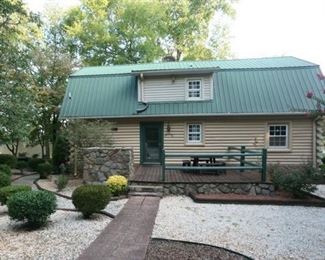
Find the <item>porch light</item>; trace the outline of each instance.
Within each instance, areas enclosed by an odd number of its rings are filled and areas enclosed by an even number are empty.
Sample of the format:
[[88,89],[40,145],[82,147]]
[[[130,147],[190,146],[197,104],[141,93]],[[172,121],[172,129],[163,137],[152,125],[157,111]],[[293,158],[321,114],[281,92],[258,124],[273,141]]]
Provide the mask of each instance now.
[[168,122],[167,125],[166,129],[169,134],[171,132],[171,128]]

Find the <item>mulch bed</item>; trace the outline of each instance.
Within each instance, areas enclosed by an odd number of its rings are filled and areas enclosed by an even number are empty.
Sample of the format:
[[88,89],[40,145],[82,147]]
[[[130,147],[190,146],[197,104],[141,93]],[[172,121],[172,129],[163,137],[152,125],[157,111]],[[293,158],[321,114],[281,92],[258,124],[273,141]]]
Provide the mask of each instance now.
[[209,245],[189,242],[172,240],[160,239],[155,238],[150,241],[148,246],[146,255],[145,260],[155,260],[153,259],[166,260],[182,259],[193,260],[202,259],[227,260],[245,260],[250,258],[241,254],[222,248]]
[[306,195],[306,197],[301,199],[295,198],[290,193],[282,191],[277,191],[272,195],[256,195],[234,194],[231,193],[227,194],[190,194],[190,196],[195,202],[202,203],[212,203],[235,204],[245,204],[268,205],[280,205],[303,206],[308,206],[325,207],[325,199],[323,199],[313,195]]

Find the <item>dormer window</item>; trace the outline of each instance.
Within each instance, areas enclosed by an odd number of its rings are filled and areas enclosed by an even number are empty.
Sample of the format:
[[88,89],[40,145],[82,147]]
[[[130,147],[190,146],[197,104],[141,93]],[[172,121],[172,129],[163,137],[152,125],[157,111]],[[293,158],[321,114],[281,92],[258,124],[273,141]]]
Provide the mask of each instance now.
[[191,79],[187,80],[187,99],[190,100],[201,100],[202,98],[202,83],[201,79]]

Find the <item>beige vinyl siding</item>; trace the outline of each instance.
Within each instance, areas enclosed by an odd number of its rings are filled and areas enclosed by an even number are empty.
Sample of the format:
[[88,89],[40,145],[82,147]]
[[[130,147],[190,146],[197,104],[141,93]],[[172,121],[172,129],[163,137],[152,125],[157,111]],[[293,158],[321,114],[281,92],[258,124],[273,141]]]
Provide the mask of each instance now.
[[[202,100],[208,100],[212,99],[212,75],[198,75],[196,76],[171,76],[165,77],[161,76],[153,77],[145,77],[142,83],[143,89],[142,90],[142,95],[138,95],[138,99],[142,97],[144,102],[149,102],[172,101],[185,101],[187,94],[187,79],[200,79],[202,86]],[[142,82],[139,81],[140,87]]]
[[137,122],[118,122],[113,126],[117,128],[117,130],[112,133],[112,143],[113,147],[120,148],[131,148],[133,151],[134,161],[135,165],[140,163],[140,132],[139,123]]
[[[313,148],[313,124],[311,120],[306,118],[292,119],[259,119],[247,118],[243,118],[223,119],[225,118],[195,119],[182,120],[176,119],[164,119],[164,145],[166,152],[224,152],[228,146],[235,146],[244,145],[248,148],[263,148],[267,146],[267,127],[268,123],[289,123],[289,151],[268,151],[268,163],[293,164],[299,164],[307,162],[312,162]],[[134,155],[134,164],[140,163],[140,134],[139,121],[135,121],[117,122],[116,126],[119,130],[113,134],[113,145],[116,147],[129,147],[133,149]],[[203,145],[186,145],[186,127],[188,123],[202,123],[203,129]],[[171,159],[166,163],[180,163],[181,159]],[[170,133],[166,132],[168,123],[170,127]]]

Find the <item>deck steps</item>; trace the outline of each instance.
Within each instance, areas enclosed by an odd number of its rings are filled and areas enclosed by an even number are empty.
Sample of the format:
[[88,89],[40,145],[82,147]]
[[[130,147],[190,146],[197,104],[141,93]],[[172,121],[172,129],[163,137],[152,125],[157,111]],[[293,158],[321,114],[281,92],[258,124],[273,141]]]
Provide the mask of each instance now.
[[157,186],[139,185],[130,185],[129,188],[129,196],[147,196],[162,197],[163,193],[163,186]]

